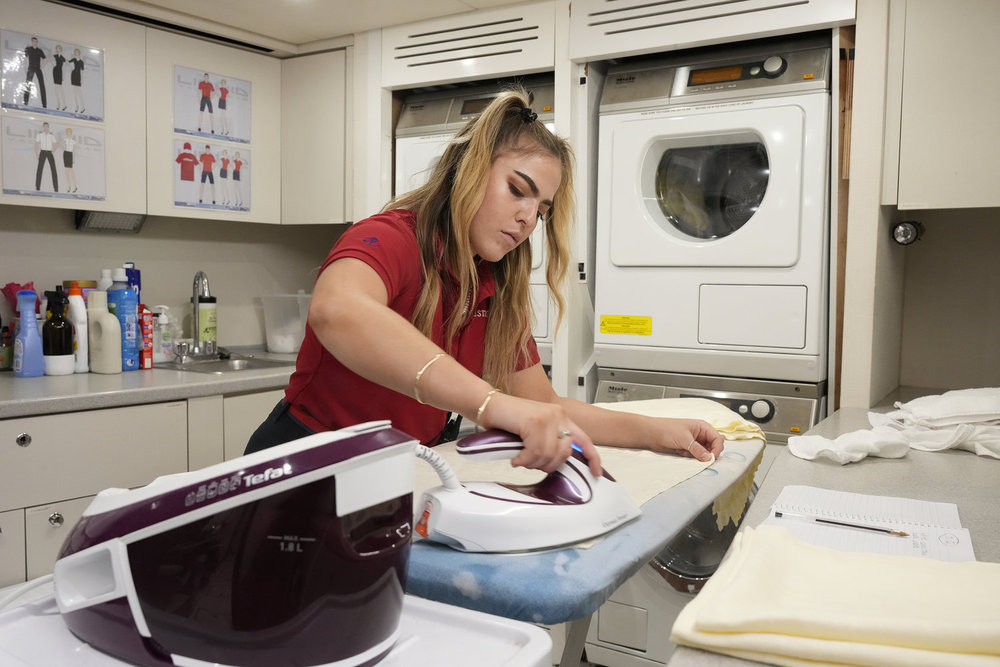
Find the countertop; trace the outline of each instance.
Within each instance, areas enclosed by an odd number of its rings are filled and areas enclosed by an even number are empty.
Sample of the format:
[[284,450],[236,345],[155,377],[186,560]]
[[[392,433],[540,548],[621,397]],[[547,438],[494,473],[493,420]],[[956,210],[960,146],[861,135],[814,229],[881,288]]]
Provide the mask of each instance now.
[[[1000,461],[964,451],[923,452],[911,450],[901,459],[866,458],[843,466],[827,460],[811,461],[797,458],[785,449],[779,453],[760,487],[744,521],[744,526],[757,526],[768,517],[770,508],[780,491],[788,484],[804,484],[839,490],[953,503],[957,504],[962,525],[969,529],[976,557],[980,561],[1000,562],[1000,532],[996,528],[996,509],[1000,493]],[[840,409],[808,431],[809,434],[833,438],[850,431],[870,428],[867,409]],[[668,663],[669,667],[733,667],[759,664],[680,645]]]
[[16,378],[11,371],[0,373],[0,418],[20,417],[163,402],[215,395],[284,388],[294,368],[295,355],[267,353],[263,347],[231,348],[233,354],[288,361],[289,366],[266,369],[231,371],[220,374],[213,374],[157,368],[124,372],[120,374],[106,375],[83,373],[64,376],[45,376],[34,378]]

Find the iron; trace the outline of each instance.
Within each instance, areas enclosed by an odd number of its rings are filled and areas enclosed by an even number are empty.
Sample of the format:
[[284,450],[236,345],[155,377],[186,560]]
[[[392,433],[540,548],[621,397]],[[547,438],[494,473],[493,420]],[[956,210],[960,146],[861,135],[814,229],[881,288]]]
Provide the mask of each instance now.
[[[435,466],[443,485],[425,491],[417,505],[416,531],[425,538],[439,542],[461,551],[506,553],[543,550],[567,546],[600,536],[638,517],[642,512],[610,474],[603,470],[600,478],[593,475],[581,450],[574,442],[572,454],[561,467],[533,485],[518,485],[495,482],[460,482],[446,461],[430,449],[418,446],[417,454]],[[465,437],[456,443],[457,452],[468,459],[484,460],[511,459],[524,448],[516,435],[495,428]]]

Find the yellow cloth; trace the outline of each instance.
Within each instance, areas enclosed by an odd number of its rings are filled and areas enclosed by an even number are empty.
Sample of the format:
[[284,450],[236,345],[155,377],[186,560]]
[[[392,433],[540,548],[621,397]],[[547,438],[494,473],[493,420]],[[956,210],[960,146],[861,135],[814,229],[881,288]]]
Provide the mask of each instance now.
[[1000,564],[976,562],[955,563],[912,557],[842,552],[801,542],[783,527],[763,526],[738,533],[726,559],[698,596],[683,609],[674,626],[671,639],[677,643],[773,664],[799,666],[824,664],[881,667],[997,667],[1000,663]]
[[670,398],[633,401],[598,403],[594,405],[611,410],[634,413],[654,417],[683,418],[700,419],[706,421],[718,431],[726,440],[765,439],[763,432],[758,425],[742,418],[735,412],[713,400],[700,398]]

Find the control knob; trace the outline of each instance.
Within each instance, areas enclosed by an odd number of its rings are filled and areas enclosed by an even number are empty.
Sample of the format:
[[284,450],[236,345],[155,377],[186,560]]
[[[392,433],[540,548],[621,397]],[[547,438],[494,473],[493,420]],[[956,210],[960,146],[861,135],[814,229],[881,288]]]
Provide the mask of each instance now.
[[757,421],[765,421],[773,415],[773,406],[769,401],[762,399],[758,399],[753,402],[750,407],[751,414]]
[[764,61],[762,66],[765,73],[768,77],[777,77],[785,71],[787,64],[784,58],[779,56],[770,56]]

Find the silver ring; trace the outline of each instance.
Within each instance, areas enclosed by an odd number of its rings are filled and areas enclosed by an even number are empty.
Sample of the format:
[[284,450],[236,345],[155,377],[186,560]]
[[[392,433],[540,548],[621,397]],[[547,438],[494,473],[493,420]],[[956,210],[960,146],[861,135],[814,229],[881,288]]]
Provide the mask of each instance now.
[[561,439],[568,437],[571,435],[571,431],[567,429],[563,429],[559,431],[558,437]]
[[697,442],[696,440],[692,440],[688,445],[686,449],[687,449],[689,452],[693,444],[694,445],[698,443]]

